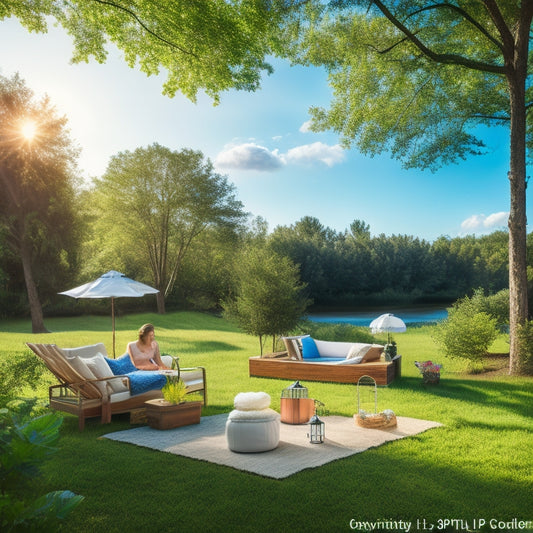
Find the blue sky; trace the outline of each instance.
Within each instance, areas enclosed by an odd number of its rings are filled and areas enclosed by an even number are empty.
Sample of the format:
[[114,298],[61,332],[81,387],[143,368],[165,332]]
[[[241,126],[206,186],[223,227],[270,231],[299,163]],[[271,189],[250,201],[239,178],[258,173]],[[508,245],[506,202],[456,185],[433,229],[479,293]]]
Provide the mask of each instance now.
[[17,71],[37,95],[48,95],[60,114],[67,116],[72,137],[82,150],[79,162],[80,171],[87,180],[104,172],[112,154],[157,142],[174,150],[189,148],[201,151],[214,162],[217,171],[226,175],[235,186],[246,211],[266,219],[271,230],[277,225],[290,225],[305,216],[315,216],[324,225],[338,231],[346,230],[354,219],[360,219],[369,224],[372,235],[406,234],[432,241],[440,236],[478,235],[505,228],[509,209],[508,164],[509,159],[508,134],[504,128],[488,130],[484,138],[490,153],[442,169],[437,172],[405,170],[387,154],[372,158],[364,156],[355,149],[341,150],[336,135],[330,132],[313,133],[306,130],[311,105],[327,106],[331,95],[325,72],[315,68],[291,67],[283,62],[275,62],[275,73],[265,78],[261,89],[255,93],[231,92],[223,94],[220,105],[215,107],[207,97],[200,95],[195,105],[179,94],[172,99],[162,95],[163,77],[149,77],[126,66],[119,52],[111,46],[107,63],[70,64],[72,48],[70,38],[60,29],[50,26],[48,34],[30,34],[14,20],[1,21],[0,44],[0,74],[10,77]]

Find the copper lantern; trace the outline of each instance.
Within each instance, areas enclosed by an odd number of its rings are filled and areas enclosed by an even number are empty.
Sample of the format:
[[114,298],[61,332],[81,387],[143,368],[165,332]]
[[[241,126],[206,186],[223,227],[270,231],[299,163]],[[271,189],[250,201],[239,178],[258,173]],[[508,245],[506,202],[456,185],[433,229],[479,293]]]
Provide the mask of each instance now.
[[282,391],[280,406],[281,422],[289,424],[303,424],[308,423],[314,412],[314,400],[309,398],[307,388],[302,385],[297,381]]

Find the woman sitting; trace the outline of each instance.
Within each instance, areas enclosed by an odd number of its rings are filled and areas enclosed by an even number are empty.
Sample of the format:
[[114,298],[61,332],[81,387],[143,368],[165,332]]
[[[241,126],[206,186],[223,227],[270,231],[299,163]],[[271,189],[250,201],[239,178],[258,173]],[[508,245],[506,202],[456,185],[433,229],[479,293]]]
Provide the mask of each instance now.
[[145,324],[140,328],[138,333],[139,337],[137,341],[128,343],[127,350],[133,364],[137,369],[144,370],[152,370],[169,369],[162,363],[158,344],[155,340],[155,330],[153,324]]

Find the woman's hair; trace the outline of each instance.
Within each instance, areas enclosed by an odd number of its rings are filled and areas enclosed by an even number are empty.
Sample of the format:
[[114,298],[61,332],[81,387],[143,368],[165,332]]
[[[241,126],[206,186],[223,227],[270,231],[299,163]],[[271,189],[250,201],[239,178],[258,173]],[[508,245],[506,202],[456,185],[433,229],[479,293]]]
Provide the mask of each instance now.
[[150,332],[155,330],[154,326],[152,324],[148,323],[149,324],[145,324],[139,329],[138,333],[140,342],[141,341],[142,341],[146,335]]

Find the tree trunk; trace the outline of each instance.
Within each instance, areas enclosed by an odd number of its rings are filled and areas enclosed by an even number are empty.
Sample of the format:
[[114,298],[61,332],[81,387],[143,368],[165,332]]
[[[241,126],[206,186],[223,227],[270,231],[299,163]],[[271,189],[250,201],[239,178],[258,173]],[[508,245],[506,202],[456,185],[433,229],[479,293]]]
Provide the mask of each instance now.
[[160,290],[156,295],[157,307],[157,312],[160,314],[164,314],[166,313],[165,306],[165,299],[164,292]]
[[518,328],[528,320],[527,273],[527,261],[526,246],[527,242],[526,197],[526,116],[525,93],[525,77],[516,69],[513,76],[508,76],[509,82],[511,116],[510,129],[510,169],[509,173],[510,189],[510,214],[508,223],[509,231],[509,278],[510,300],[510,353],[509,374],[516,374],[520,372],[521,363],[518,340]]
[[37,290],[33,277],[31,262],[31,253],[26,242],[23,240],[20,247],[20,253],[23,269],[29,304],[32,324],[32,333],[49,333],[44,324],[42,309]]

